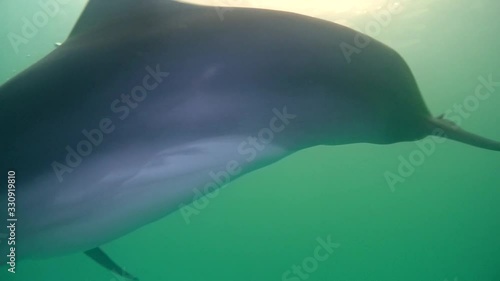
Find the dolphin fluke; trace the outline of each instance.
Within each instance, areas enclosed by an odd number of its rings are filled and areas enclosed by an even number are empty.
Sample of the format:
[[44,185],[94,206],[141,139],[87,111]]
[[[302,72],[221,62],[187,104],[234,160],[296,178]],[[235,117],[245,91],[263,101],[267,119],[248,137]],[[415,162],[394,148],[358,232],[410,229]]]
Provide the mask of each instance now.
[[126,271],[123,269],[110,258],[103,250],[98,247],[92,249],[85,252],[85,254],[102,266],[120,276],[128,279],[134,281],[138,281],[139,279]]
[[462,129],[457,125],[451,121],[445,119],[441,117],[436,118],[429,118],[429,125],[431,126],[431,130],[432,134],[440,136],[477,147],[490,150],[496,151],[500,151],[500,142],[488,139],[472,133],[466,131]]

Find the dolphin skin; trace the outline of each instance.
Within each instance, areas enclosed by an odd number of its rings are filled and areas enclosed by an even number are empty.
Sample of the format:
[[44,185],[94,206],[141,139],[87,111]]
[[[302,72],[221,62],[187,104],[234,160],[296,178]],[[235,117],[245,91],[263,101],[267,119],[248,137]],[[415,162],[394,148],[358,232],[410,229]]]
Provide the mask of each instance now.
[[[349,64],[339,46],[359,35],[356,31],[334,23],[292,13],[257,9],[234,8],[221,19],[215,8],[161,0],[90,0],[68,39],[47,56],[0,87],[1,174],[11,170],[16,173],[16,259],[46,258],[83,251],[103,266],[129,279],[136,279],[117,265],[98,247],[167,215],[192,202],[194,190],[212,190],[243,175],[271,164],[300,150],[319,145],[336,145],[358,143],[388,144],[416,140],[435,134],[486,149],[500,151],[500,143],[467,132],[441,118],[433,118],[426,106],[410,69],[398,53],[374,39]],[[8,246],[2,242],[0,260],[4,265]],[[6,213],[1,211],[0,220],[7,221]],[[7,199],[2,195],[1,206],[7,206]]]

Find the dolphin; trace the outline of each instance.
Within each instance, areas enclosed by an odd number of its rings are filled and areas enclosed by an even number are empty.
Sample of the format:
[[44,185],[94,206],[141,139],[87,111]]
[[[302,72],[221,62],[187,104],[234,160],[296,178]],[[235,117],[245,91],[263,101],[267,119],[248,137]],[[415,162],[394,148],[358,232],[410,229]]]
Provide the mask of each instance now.
[[[361,35],[354,30],[331,22],[293,13],[259,9],[235,8],[225,14],[223,21],[215,8],[164,0],[90,0],[67,40],[48,55],[0,87],[1,175],[16,174],[8,202],[6,186],[2,185],[2,208],[15,197],[15,214],[0,213],[0,221],[16,218],[16,260],[53,257],[82,251],[106,268],[132,280],[137,279],[112,261],[99,247],[178,210],[181,206],[192,203],[194,191],[213,192],[230,181],[280,160],[300,150],[319,145],[338,145],[360,143],[387,144],[414,141],[434,134],[488,150],[500,151],[500,143],[468,132],[441,117],[433,117],[426,106],[410,68],[396,51],[372,38],[365,36],[370,42],[349,64],[340,46]],[[0,243],[0,262],[5,265],[10,246]]]

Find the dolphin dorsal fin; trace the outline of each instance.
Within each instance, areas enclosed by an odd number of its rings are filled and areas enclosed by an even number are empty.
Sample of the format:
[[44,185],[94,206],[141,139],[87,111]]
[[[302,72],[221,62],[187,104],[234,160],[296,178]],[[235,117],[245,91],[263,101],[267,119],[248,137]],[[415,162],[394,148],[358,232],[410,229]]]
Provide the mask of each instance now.
[[74,27],[69,36],[71,38],[93,29],[107,22],[114,21],[130,16],[139,11],[144,11],[145,6],[153,9],[154,4],[164,4],[162,5],[177,3],[173,0],[89,0],[83,12]]

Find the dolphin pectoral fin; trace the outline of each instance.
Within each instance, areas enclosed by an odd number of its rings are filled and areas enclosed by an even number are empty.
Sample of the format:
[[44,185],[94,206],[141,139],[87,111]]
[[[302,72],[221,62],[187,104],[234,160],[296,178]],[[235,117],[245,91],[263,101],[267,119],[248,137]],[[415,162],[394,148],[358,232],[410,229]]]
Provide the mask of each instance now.
[[105,268],[109,270],[122,277],[129,279],[129,280],[138,281],[139,279],[126,271],[113,261],[103,250],[98,247],[92,249],[85,252],[86,255]]
[[[430,118],[429,121],[430,128],[433,135],[443,136],[442,134],[444,131],[444,137],[457,141],[481,148],[496,151],[500,151],[500,142],[488,139],[463,130],[451,121],[441,118]],[[443,130],[440,132],[435,130],[437,129]]]

